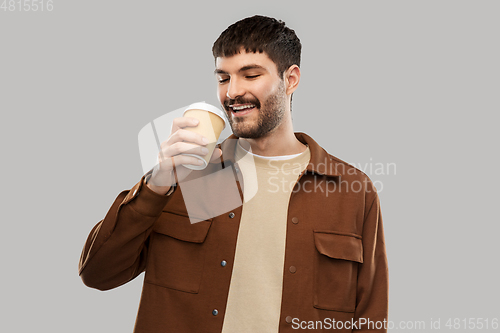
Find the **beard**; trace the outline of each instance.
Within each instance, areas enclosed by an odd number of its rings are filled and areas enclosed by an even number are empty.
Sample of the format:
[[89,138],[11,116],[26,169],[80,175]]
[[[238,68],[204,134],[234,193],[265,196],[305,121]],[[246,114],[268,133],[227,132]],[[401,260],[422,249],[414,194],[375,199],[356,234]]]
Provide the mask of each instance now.
[[[285,86],[283,80],[279,86],[277,92],[269,97],[261,103],[258,99],[244,99],[226,100],[223,105],[228,117],[229,123],[233,132],[237,137],[253,139],[261,138],[273,132],[281,123],[284,117],[285,112],[286,100]],[[245,117],[232,117],[232,112],[229,105],[236,104],[245,104],[250,103],[254,105],[258,114],[257,121],[250,120]]]

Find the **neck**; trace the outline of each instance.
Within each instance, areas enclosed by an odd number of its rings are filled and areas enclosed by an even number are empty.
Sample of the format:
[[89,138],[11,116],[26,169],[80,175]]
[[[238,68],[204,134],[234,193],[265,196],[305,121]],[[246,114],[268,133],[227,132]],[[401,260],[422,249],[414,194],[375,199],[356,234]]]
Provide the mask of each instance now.
[[306,146],[303,144],[295,137],[291,120],[287,117],[275,130],[269,133],[264,137],[252,139],[248,138],[239,138],[241,146],[255,154],[265,156],[280,156],[297,154],[305,151]]

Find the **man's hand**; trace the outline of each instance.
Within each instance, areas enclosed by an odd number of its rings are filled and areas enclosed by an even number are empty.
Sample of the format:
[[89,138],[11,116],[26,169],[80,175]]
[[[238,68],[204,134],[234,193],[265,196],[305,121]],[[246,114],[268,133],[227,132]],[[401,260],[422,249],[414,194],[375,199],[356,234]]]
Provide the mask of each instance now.
[[[162,142],[160,151],[158,155],[158,163],[153,169],[152,175],[148,182],[147,186],[158,194],[166,194],[169,190],[171,186],[185,178],[192,170],[183,166],[183,164],[202,165],[202,161],[194,157],[181,154],[192,154],[204,156],[208,153],[206,146],[209,142],[201,135],[184,129],[188,127],[194,127],[198,125],[199,120],[191,117],[181,117],[173,119],[171,134],[166,141]],[[216,148],[211,157],[211,161],[219,158],[222,153],[220,149]],[[175,178],[176,173],[177,181]]]

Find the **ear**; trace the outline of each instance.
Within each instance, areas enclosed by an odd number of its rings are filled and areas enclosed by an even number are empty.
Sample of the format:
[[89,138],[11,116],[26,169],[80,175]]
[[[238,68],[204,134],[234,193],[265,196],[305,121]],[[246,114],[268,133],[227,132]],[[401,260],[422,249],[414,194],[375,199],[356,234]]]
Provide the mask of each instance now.
[[300,80],[300,68],[296,65],[292,65],[285,71],[284,76],[285,83],[286,89],[286,93],[287,95],[291,95],[297,88]]

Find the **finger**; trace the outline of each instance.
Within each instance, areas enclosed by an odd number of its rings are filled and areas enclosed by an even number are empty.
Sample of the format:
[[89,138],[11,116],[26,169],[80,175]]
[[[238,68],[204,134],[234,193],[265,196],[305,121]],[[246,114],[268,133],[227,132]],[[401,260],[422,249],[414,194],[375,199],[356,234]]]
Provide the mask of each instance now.
[[175,156],[181,154],[193,154],[197,155],[204,156],[208,154],[208,150],[206,147],[186,142],[177,142],[173,144],[163,147],[161,151],[162,155],[168,157]]
[[180,166],[181,165],[201,165],[205,164],[199,159],[192,156],[181,155],[177,155],[173,157],[174,163],[176,168]]
[[183,129],[179,129],[171,135],[170,135],[168,139],[162,143],[162,146],[171,145],[177,142],[183,142],[181,141],[193,143],[203,146],[207,145],[210,142],[207,138],[200,134],[187,130]]
[[189,127],[194,127],[198,125],[200,121],[196,118],[190,117],[178,117],[173,120],[172,124],[172,128],[171,132],[173,133],[182,128]]

